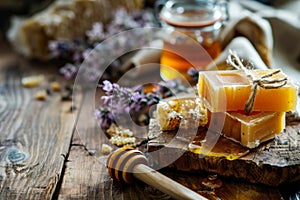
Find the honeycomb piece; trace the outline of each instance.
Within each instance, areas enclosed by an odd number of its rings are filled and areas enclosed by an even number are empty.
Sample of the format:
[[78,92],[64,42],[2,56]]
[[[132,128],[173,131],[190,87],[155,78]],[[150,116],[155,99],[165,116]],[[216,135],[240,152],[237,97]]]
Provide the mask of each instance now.
[[166,101],[161,101],[157,106],[157,119],[160,126],[163,131],[171,130],[175,130],[179,128],[183,128],[186,129],[191,128],[195,128],[206,125],[208,121],[207,112],[206,108],[204,107],[201,98],[180,98],[182,99],[177,99]]

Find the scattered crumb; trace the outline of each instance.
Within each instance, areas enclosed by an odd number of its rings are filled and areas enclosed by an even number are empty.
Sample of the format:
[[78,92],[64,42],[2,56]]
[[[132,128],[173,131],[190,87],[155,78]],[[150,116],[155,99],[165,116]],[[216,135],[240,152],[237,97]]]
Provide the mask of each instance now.
[[69,92],[65,92],[67,93],[63,93],[61,96],[61,100],[64,101],[71,101],[72,99],[72,94]]
[[[55,92],[60,92],[61,97],[61,101],[72,101],[72,97],[73,87],[69,85],[65,86],[65,88],[62,88],[61,84],[53,79],[51,81],[46,79],[43,75],[38,75],[36,76],[29,76],[22,78],[21,82],[24,87],[34,87],[39,86],[40,90],[35,94],[35,99],[40,100],[44,100],[48,97],[46,96],[50,96]],[[72,112],[77,109],[75,106],[71,106],[69,110],[71,112]],[[43,86],[47,85],[47,87],[46,88]]]
[[88,155],[90,156],[94,156],[96,152],[96,150],[88,150]]
[[59,83],[57,82],[52,82],[51,85],[51,89],[54,91],[60,91],[61,89],[61,87]]
[[122,146],[127,145],[136,146],[136,139],[133,135],[133,132],[130,130],[114,124],[113,123],[107,131],[108,135],[110,135],[111,136],[110,141],[113,144],[118,146]]
[[40,84],[43,80],[45,78],[41,75],[37,75],[39,76],[30,76],[22,78],[22,80],[21,81],[23,86],[26,87],[34,87],[40,85]]
[[46,91],[45,90],[41,90],[37,92],[35,96],[36,99],[38,100],[42,100],[42,101],[46,99],[47,95]]
[[52,92],[50,88],[47,88],[46,91],[47,95],[52,95]]
[[111,153],[113,149],[112,147],[107,144],[102,144],[101,152],[102,154],[106,154],[106,155]]
[[114,124],[112,124],[107,131],[107,133],[111,136],[118,135],[126,137],[131,137],[133,136],[133,132],[131,130],[124,128],[120,126],[118,126]]
[[71,106],[70,107],[69,111],[72,112],[76,110],[77,108],[77,107],[73,105]]
[[65,87],[65,91],[66,90],[72,93],[73,91],[73,86],[69,85],[66,85]]
[[135,144],[136,142],[136,138],[134,137],[127,137],[116,135],[118,136],[112,136],[110,140],[111,143],[118,146],[122,146],[127,145],[133,146],[137,145]]

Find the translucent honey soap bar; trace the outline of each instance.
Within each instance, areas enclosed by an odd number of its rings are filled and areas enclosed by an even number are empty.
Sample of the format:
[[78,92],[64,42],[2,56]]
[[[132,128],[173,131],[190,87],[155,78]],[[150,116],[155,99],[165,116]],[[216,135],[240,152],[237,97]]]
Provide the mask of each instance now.
[[[253,83],[243,70],[221,70],[217,71],[203,71],[199,73],[198,88],[199,94],[204,100],[206,105],[211,112],[216,112],[235,111],[244,110],[245,105],[250,96],[253,87]],[[296,86],[287,79],[284,85],[279,88],[277,83],[269,84],[262,82],[263,85],[267,87],[273,86],[277,88],[264,88],[260,86],[256,86],[256,92],[254,96],[254,103],[252,107],[252,111],[266,111],[283,112],[294,111],[296,107],[298,95],[298,87]],[[254,80],[258,80],[262,77],[276,71],[274,70],[249,70]],[[268,81],[281,80],[288,77],[280,71],[273,76],[265,79],[264,81]]]
[[252,112],[249,116],[242,112],[226,112],[210,113],[209,111],[209,128],[214,129],[221,130],[222,134],[227,137],[236,141],[245,146],[249,148],[254,148],[263,142],[272,139],[277,135],[281,133],[285,127],[285,112]]
[[200,98],[194,98],[181,98],[162,101],[158,103],[156,111],[158,124],[160,125],[162,131],[173,130],[180,128],[188,129],[189,128],[196,128],[199,126],[204,126],[208,123],[207,113],[207,109],[203,105],[203,103]]

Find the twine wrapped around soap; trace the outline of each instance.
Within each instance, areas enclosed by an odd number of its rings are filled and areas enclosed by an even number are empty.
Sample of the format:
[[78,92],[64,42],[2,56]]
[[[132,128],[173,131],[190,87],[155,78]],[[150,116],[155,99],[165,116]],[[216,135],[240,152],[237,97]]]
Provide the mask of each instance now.
[[242,61],[235,52],[234,52],[230,50],[229,53],[227,60],[226,59],[227,63],[234,67],[236,69],[243,70],[246,74],[249,79],[250,79],[250,83],[252,87],[251,92],[248,99],[245,104],[244,109],[244,110],[246,114],[250,114],[253,108],[258,87],[260,87],[264,89],[275,89],[280,88],[287,84],[287,77],[275,79],[268,79],[281,72],[281,70],[279,69],[271,72],[260,77],[256,79],[253,74],[252,72],[253,66],[245,66]]

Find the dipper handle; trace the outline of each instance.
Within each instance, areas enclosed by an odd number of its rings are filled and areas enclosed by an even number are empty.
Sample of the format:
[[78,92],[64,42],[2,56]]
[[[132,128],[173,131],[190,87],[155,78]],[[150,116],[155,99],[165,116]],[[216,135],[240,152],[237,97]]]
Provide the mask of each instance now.
[[148,162],[146,158],[141,151],[131,148],[121,148],[112,153],[109,157],[107,161],[108,172],[113,179],[121,182],[130,183],[136,178],[152,186],[176,199],[181,199],[202,200],[206,199],[206,198],[178,183],[158,172],[151,168],[147,166]]

